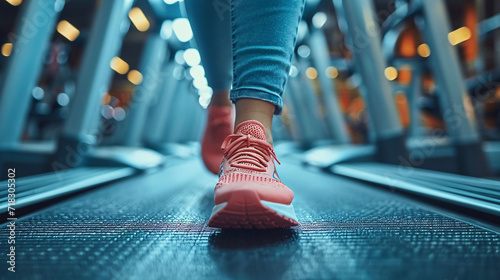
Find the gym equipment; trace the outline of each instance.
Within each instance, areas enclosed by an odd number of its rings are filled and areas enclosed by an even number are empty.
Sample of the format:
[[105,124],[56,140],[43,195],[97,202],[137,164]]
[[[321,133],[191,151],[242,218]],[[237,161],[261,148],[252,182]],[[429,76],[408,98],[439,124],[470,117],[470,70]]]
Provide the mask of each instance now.
[[[361,74],[363,83],[362,90],[366,92],[367,104],[374,131],[377,138],[394,133],[398,135],[393,138],[387,136],[389,140],[377,140],[375,159],[382,162],[397,164],[413,165],[417,167],[436,169],[451,166],[447,171],[476,176],[487,176],[489,168],[481,146],[481,142],[472,122],[465,113],[464,101],[458,92],[466,93],[465,84],[459,70],[459,66],[456,54],[453,48],[448,42],[449,27],[445,10],[439,1],[432,2],[420,1],[412,2],[413,6],[403,5],[388,20],[386,35],[383,40],[386,52],[391,52],[395,49],[386,47],[396,40],[389,27],[393,27],[395,32],[399,31],[400,17],[404,19],[411,16],[421,18],[420,22],[433,53],[429,58],[433,66],[435,75],[441,88],[439,95],[446,122],[450,128],[448,140],[452,143],[443,145],[440,143],[445,140],[442,135],[432,136],[432,150],[430,155],[425,155],[423,149],[430,148],[421,145],[428,143],[420,139],[408,141],[409,154],[405,153],[406,140],[398,123],[385,123],[384,120],[398,120],[396,112],[392,109],[394,103],[391,86],[383,74],[386,67],[378,33],[368,25],[377,21],[372,17],[374,9],[369,0],[363,3],[344,3],[340,1],[334,1],[338,18],[345,17],[346,27],[357,30],[361,37],[352,41],[353,55],[357,70]],[[306,155],[306,162],[326,169],[336,163],[371,160],[370,149],[367,145],[365,157],[333,157],[329,160],[322,157],[325,153],[340,154],[336,147],[321,147],[313,150]],[[419,90],[419,61],[409,65],[415,66],[416,77],[411,85],[413,93],[408,98],[411,107],[416,105],[415,95]],[[416,121],[411,130],[414,135],[418,125]],[[384,117],[377,111],[383,111],[390,115]],[[411,110],[413,119],[417,119],[415,110]],[[376,154],[382,154],[390,159],[384,159]],[[395,64],[408,62],[394,60]],[[453,71],[444,70],[453,65]],[[374,78],[377,72],[381,77]],[[461,125],[453,125],[459,121]],[[439,15],[435,14],[439,10]]]
[[[375,159],[391,162],[395,159],[380,156],[381,150],[393,143],[404,152],[403,131],[393,103],[393,92],[403,89],[390,84],[382,74],[386,66],[378,35],[366,46],[375,57],[365,58],[356,53],[354,65],[338,57],[329,61],[353,79],[361,78],[362,92],[369,102],[372,136],[371,144],[360,146],[341,141],[339,124],[345,127],[339,107],[329,108],[337,93],[324,77],[325,41],[318,29],[309,23],[298,44],[311,45],[309,56],[295,57],[285,98],[294,142],[276,143],[275,148],[282,165],[277,167],[280,177],[294,190],[297,213],[301,226],[289,229],[241,231],[212,229],[206,226],[213,203],[213,187],[218,179],[204,169],[191,141],[198,138],[204,122],[204,112],[186,65],[175,60],[175,53],[187,48],[172,38],[164,40],[160,31],[153,26],[141,57],[140,72],[144,74],[143,85],[134,89],[136,96],[129,105],[127,118],[119,123],[120,128],[105,138],[101,147],[94,147],[95,134],[87,130],[98,125],[98,101],[90,101],[101,93],[84,94],[82,108],[77,108],[83,120],[72,117],[74,128],[65,127],[60,147],[67,143],[104,151],[116,145],[121,151],[140,151],[142,144],[176,156],[168,157],[167,164],[145,169],[143,173],[130,166],[89,166],[95,156],[80,157],[82,166],[56,172],[16,178],[15,255],[17,279],[73,278],[78,279],[183,279],[187,278],[214,279],[315,279],[390,278],[419,279],[496,279],[500,273],[499,250],[500,185],[498,181],[413,168],[403,165],[376,163]],[[340,24],[344,30],[360,30],[364,33],[374,10],[372,1],[338,0],[337,11],[347,19]],[[107,74],[89,79],[89,89],[109,81],[109,70],[104,68],[113,54],[102,41],[93,45],[97,53],[108,56],[106,63],[90,59],[82,70],[96,64],[96,72]],[[169,4],[162,0],[136,2],[149,18],[166,19],[168,11],[176,14],[179,3]],[[125,1],[105,0],[100,5],[108,5],[98,18],[104,21],[104,12],[113,28],[125,17]],[[14,230],[7,218],[12,217],[7,211],[9,189],[0,191],[0,217],[4,219],[0,239],[8,240]],[[56,147],[48,143],[46,153],[40,153],[42,144],[25,144],[26,163],[41,154],[51,156]],[[415,11],[415,17],[432,8],[445,21],[443,1],[411,1],[427,8]],[[303,158],[314,153],[325,163],[333,160],[339,163],[324,169],[303,165]],[[321,141],[338,144],[335,149],[347,151],[342,154],[321,146],[304,153],[300,148],[320,146]],[[317,80],[306,77],[308,67],[317,69]],[[487,72],[464,83],[474,87]],[[337,113],[337,117],[317,114],[319,105],[324,105],[328,115]],[[412,137],[421,133],[417,125],[408,132]],[[0,249],[10,254],[7,242],[0,242]],[[447,145],[451,159],[457,146]],[[408,86],[416,93],[420,84],[416,82]],[[153,52],[166,56],[154,62]],[[381,80],[366,75],[373,73],[376,68]],[[22,145],[17,138],[12,141],[14,148]],[[413,67],[424,65],[421,61],[411,61]],[[19,175],[27,165],[15,168]],[[157,74],[162,75],[160,81],[151,80]],[[361,49],[360,42],[353,41],[352,45]],[[35,2],[25,1],[23,9]],[[148,74],[146,64],[155,70]],[[80,77],[93,73],[80,72]],[[384,121],[384,117],[397,118]]]
[[[73,112],[66,121],[58,143],[58,149],[54,160],[71,168],[84,165],[86,161],[93,162],[101,165],[122,166],[130,166],[142,170],[157,166],[163,163],[164,158],[154,151],[138,147],[111,147],[95,148],[99,135],[99,121],[98,123],[100,101],[108,86],[112,71],[108,63],[117,53],[122,41],[123,36],[129,25],[126,15],[130,9],[133,1],[110,1],[103,4],[96,18],[86,50],[83,56],[83,61],[77,83],[75,98],[70,106]],[[68,157],[74,157],[73,162],[68,162]]]
[[[47,1],[41,0],[36,0],[24,5],[20,13],[21,18],[34,18],[42,12],[45,19],[36,25],[36,33],[32,30],[34,23],[28,20],[17,22],[15,30],[15,48],[8,60],[0,92],[0,132],[0,165],[3,170],[14,167],[16,158],[24,164],[24,169],[35,169],[35,172],[40,172],[43,167],[36,167],[38,162],[48,162],[53,151],[53,146],[42,143],[38,145],[20,143],[21,134],[25,123],[31,99],[31,92],[34,87],[41,70],[45,54],[48,48],[50,37],[55,29],[55,22],[64,5],[64,1],[54,0]],[[5,179],[6,174],[1,174],[0,178]]]
[[[15,169],[17,178],[29,175],[35,175],[21,181],[18,195],[19,209],[49,200],[107,182],[123,178],[142,171],[157,167],[165,161],[163,156],[151,150],[131,147],[95,147],[100,136],[98,132],[100,99],[108,86],[111,75],[109,63],[119,48],[124,34],[128,28],[126,16],[132,5],[132,1],[104,1],[99,8],[92,29],[89,41],[86,46],[82,65],[79,74],[75,97],[72,103],[71,112],[65,123],[59,143],[21,143],[20,137],[30,101],[32,88],[39,74],[39,65],[43,60],[45,47],[40,47],[48,44],[57,14],[62,8],[62,1],[31,1],[23,7],[22,18],[36,17],[42,6],[46,11],[47,20],[36,33],[36,40],[23,42],[21,36],[14,44],[19,45],[18,51],[13,53],[7,71],[8,75],[4,81],[1,106],[5,106],[6,110],[2,110],[0,128],[4,131],[12,131],[12,134],[6,133],[2,135],[1,165],[3,169],[11,168]],[[20,36],[30,22],[21,20],[18,28]],[[36,67],[29,67],[28,72],[24,68],[34,63]],[[8,175],[2,173],[1,179]],[[8,210],[4,206],[2,213]],[[15,89],[16,94],[9,93]],[[27,83],[19,83],[22,79]]]
[[[498,227],[458,214],[403,196],[398,190],[394,193],[356,181],[312,170],[306,170],[287,158],[282,158],[284,164],[278,168],[280,175],[295,192],[297,211],[301,226],[296,228],[261,231],[222,230],[206,227],[212,205],[214,176],[205,172],[200,159],[185,159],[154,174],[145,174],[112,184],[78,196],[16,221],[16,243],[23,244],[15,254],[22,252],[24,257],[16,259],[16,277],[27,280],[33,276],[63,278],[108,279],[115,277],[126,279],[146,277],[150,279],[170,278],[232,279],[244,276],[250,279],[371,278],[440,279],[456,277],[463,278],[495,279],[500,271],[498,267],[499,233]],[[7,238],[8,232],[5,228],[0,233],[0,238]],[[194,173],[197,176],[179,176]]]
[[[455,144],[454,149],[446,142],[439,147],[435,145],[427,146],[428,142],[421,139],[412,139],[407,143],[416,143],[415,147],[410,144],[410,156],[407,160],[400,155],[392,160],[400,160],[400,164],[389,165],[375,162],[377,149],[379,152],[392,149],[378,142],[375,147],[368,145],[356,148],[356,154],[340,145],[315,148],[305,153],[304,158],[305,162],[322,168],[332,173],[389,187],[458,206],[462,209],[466,208],[479,212],[481,216],[497,219],[499,207],[498,192],[500,188],[500,183],[493,180],[475,179],[471,177],[431,171],[415,168],[423,166],[422,162],[431,161],[438,168],[457,172],[457,170],[470,175],[485,175],[487,170],[480,155],[464,155],[476,149],[480,143],[477,134],[471,132],[472,124],[468,121],[460,123],[462,127],[454,126],[450,136]],[[347,26],[362,33],[368,31],[362,27],[373,21],[372,15],[374,10],[371,1],[350,2],[346,3],[338,1],[336,5],[338,13],[345,13]],[[369,70],[373,69],[374,65],[381,65],[376,60],[383,57],[381,50],[374,42],[379,42],[377,35],[371,34],[372,42],[365,41],[362,45],[355,42],[353,51],[355,60],[358,53],[371,53],[359,51],[364,47],[379,55],[373,55],[371,60],[365,57],[361,61],[367,65],[357,65],[356,69],[363,69],[365,73],[361,72],[364,84],[369,83],[373,77],[369,75]],[[370,88],[372,97],[367,100],[369,108],[380,108],[373,105],[373,99],[380,103],[383,98],[378,99],[374,97],[386,92],[385,84],[386,78],[373,79],[371,86],[364,85],[364,89]],[[442,1],[423,1],[419,9],[405,9],[409,15],[431,14],[429,10],[445,12]],[[417,72],[415,80],[410,83],[410,104],[416,107],[415,97],[418,91],[423,66],[421,61],[409,61]],[[433,28],[425,27],[429,37],[436,41],[439,33],[446,39],[448,32],[441,27],[446,25],[447,16],[432,14],[424,17],[441,17],[440,28]],[[442,102],[443,110],[462,110],[463,115],[457,114],[457,118],[465,117],[464,107],[455,104],[462,104],[462,100],[455,97],[447,97],[449,102]],[[438,82],[452,84],[452,77],[443,77],[449,75],[458,76],[458,71],[448,71],[447,75],[441,73]],[[430,44],[436,48],[451,47],[450,43],[441,41],[437,44]],[[433,67],[443,72],[444,62],[434,58],[434,65],[441,63],[440,67]],[[444,87],[438,94],[442,95],[451,94],[456,91],[448,90]],[[435,158],[431,159],[415,153],[420,152],[429,152]],[[392,33],[385,42],[384,46],[393,46],[386,42],[394,42],[394,37]],[[452,52],[442,56],[457,62],[456,57],[449,56]],[[402,61],[394,59],[394,63],[408,63],[408,60]],[[386,98],[386,103],[393,103],[392,99]],[[383,90],[376,91],[377,86]],[[468,144],[462,144],[468,141],[473,141]],[[377,125],[372,128],[377,130]],[[441,54],[446,51],[440,50]]]

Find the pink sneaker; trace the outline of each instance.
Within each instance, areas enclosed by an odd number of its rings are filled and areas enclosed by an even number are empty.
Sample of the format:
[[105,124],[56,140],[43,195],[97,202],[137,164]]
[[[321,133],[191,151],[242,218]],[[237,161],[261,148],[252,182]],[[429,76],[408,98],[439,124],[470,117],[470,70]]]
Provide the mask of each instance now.
[[230,135],[224,140],[222,147],[224,154],[219,174],[219,181],[215,188],[215,203],[208,226],[222,228],[274,228],[289,227],[298,225],[297,219],[293,206],[291,205],[294,195],[292,191],[280,181],[275,169],[274,158],[277,162],[272,145],[266,142],[265,129],[263,125],[257,121],[247,121],[240,124],[235,130],[235,134]]
[[208,119],[201,145],[201,155],[204,163],[208,170],[214,174],[218,174],[223,155],[221,148],[222,143],[226,137],[232,133],[233,126],[234,124],[232,110],[232,106],[210,106],[208,109]]

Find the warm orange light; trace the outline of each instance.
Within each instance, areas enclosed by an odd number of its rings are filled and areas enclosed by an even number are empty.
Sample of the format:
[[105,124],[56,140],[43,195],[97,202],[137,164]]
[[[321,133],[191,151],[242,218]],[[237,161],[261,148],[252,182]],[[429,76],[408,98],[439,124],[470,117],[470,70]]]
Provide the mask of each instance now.
[[132,70],[128,73],[127,77],[130,82],[136,85],[138,85],[142,82],[143,78],[143,75],[138,71],[136,70]]
[[463,48],[464,46],[463,52],[465,61],[470,64],[473,64],[476,59],[478,58],[480,50],[479,49],[480,42],[479,33],[479,22],[478,13],[476,8],[476,4],[472,2],[466,2],[465,7],[464,21],[464,26],[468,27],[471,31],[471,38],[465,42],[464,41]]
[[448,36],[449,41],[452,45],[456,45],[461,43],[471,38],[472,34],[470,29],[467,27],[462,27],[458,29],[449,33]]
[[388,80],[391,81],[395,80],[398,76],[398,72],[396,68],[391,66],[389,67],[387,67],[384,72],[385,75]]
[[408,85],[411,83],[412,75],[412,69],[408,65],[404,65],[400,67],[398,74],[398,81],[399,83],[404,85]]
[[403,57],[413,57],[415,56],[417,51],[416,48],[416,35],[415,37],[416,30],[413,28],[408,28],[403,31],[400,37],[400,42],[398,50],[399,50],[399,54]]
[[408,127],[410,123],[410,115],[408,101],[404,92],[397,92],[395,95],[395,100],[397,108],[400,118],[401,125],[404,127]]
[[7,57],[10,56],[12,51],[13,45],[12,43],[4,43],[6,44],[2,45],[1,51],[2,55]]
[[57,28],[56,28],[59,33],[66,38],[71,41],[73,41],[79,36],[80,32],[79,30],[67,21],[65,20],[63,20],[58,23]]
[[430,53],[430,49],[428,45],[424,43],[424,44],[419,45],[417,49],[418,54],[422,57],[429,57],[431,52]]
[[111,99],[111,95],[108,93],[106,93],[103,98],[102,101],[102,105],[105,106],[103,105],[108,105],[110,103]]
[[147,18],[141,9],[137,7],[135,7],[130,10],[129,15],[130,20],[131,20],[134,25],[139,31],[143,32],[148,30],[150,26],[150,24]]
[[305,73],[308,78],[311,79],[316,79],[318,74],[316,69],[312,67],[308,67],[310,68],[307,68]]
[[118,57],[115,57],[111,60],[110,67],[118,73],[121,74],[125,74],[127,73],[129,69],[129,65],[125,61]]
[[331,78],[329,79],[334,79],[338,77],[339,73],[337,68],[332,66],[326,68],[326,73],[327,77]]
[[22,0],[6,0],[6,2],[7,2],[13,6],[17,6],[21,4],[22,2]]

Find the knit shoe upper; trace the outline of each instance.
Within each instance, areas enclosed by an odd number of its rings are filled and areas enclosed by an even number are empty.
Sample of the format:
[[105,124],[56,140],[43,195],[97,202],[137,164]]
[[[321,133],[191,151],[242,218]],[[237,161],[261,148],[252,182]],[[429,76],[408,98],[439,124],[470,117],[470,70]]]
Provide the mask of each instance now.
[[204,163],[208,170],[217,175],[219,170],[223,156],[221,148],[222,143],[226,137],[232,133],[234,123],[233,120],[232,107],[226,106],[210,106],[208,109],[208,120],[201,145],[201,155]]
[[238,125],[235,130],[235,134],[229,135],[223,142],[222,147],[224,154],[219,174],[220,178],[215,190],[215,205],[219,204],[228,200],[233,190],[250,189],[256,191],[260,199],[267,201],[290,205],[293,199],[293,192],[281,182],[276,172],[274,160],[279,163],[274,152],[273,147],[270,143],[266,142],[265,128],[259,121],[247,121]]

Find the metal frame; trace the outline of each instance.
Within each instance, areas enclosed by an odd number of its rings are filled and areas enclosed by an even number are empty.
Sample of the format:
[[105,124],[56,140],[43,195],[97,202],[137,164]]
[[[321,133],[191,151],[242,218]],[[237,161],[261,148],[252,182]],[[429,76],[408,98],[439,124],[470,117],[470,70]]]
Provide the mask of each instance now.
[[98,137],[100,101],[108,89],[112,73],[109,63],[118,52],[121,46],[124,35],[128,29],[129,25],[127,18],[127,14],[133,4],[133,0],[109,0],[101,2],[101,6],[98,11],[90,33],[90,38],[83,55],[82,64],[80,69],[74,98],[70,105],[72,113],[66,121],[58,145],[58,149],[55,161],[61,165],[71,168],[83,165],[85,160],[92,152],[93,147],[97,144]]
[[175,93],[179,89],[180,81],[175,78],[173,74],[175,67],[179,65],[173,60],[169,60],[162,67],[163,78],[161,83],[157,89],[158,93],[153,96],[153,103],[152,101],[148,110],[150,122],[149,120],[145,125],[144,130],[148,132],[144,134],[143,139],[146,145],[146,146],[157,149],[161,146],[163,139],[163,133],[167,127],[166,123],[170,111],[169,109],[172,104]]
[[329,65],[330,67],[330,56],[326,39],[322,31],[314,27],[311,27],[310,34],[308,40],[309,45],[311,49],[311,53],[312,61],[318,72],[318,78],[321,86],[322,92],[321,98],[327,112],[326,119],[328,126],[328,130],[335,142],[339,144],[346,144],[351,142],[350,136],[347,130],[344,118],[342,114],[337,96],[337,92],[333,85],[332,80],[326,76],[326,70]]
[[474,112],[467,113],[465,107],[465,103],[470,101],[461,69],[456,49],[448,42],[448,35],[451,29],[445,5],[442,0],[421,0],[415,5],[421,5],[421,20],[416,20],[422,30],[431,50],[432,55],[429,58],[431,65],[431,69],[439,87],[439,96],[445,121],[447,125],[447,131],[455,147],[459,171],[461,174],[473,176],[483,176],[489,173],[489,168],[473,118]]
[[380,35],[376,26],[377,22],[374,16],[375,9],[371,0],[364,0],[354,1],[345,0],[341,1],[335,1],[337,10],[342,10],[348,27],[355,65],[362,78],[366,91],[365,98],[376,139],[377,147],[376,159],[382,162],[388,163],[399,164],[407,158],[407,153],[404,132],[399,120],[398,114],[394,100],[391,85],[384,75],[384,72],[387,66],[382,52]]
[[165,59],[168,55],[168,49],[167,42],[160,36],[159,32],[154,31],[149,36],[144,47],[140,65],[138,70],[143,74],[143,80],[141,84],[135,87],[132,100],[128,107],[126,119],[120,123],[120,131],[117,131],[118,144],[126,146],[142,146],[143,135],[150,132],[144,128],[148,120],[148,111],[155,94],[157,94],[159,86],[166,77],[163,77],[161,69]]
[[20,16],[20,20],[16,23],[15,39],[13,43],[13,51],[8,60],[8,64],[5,70],[5,77],[0,88],[0,132],[0,146],[10,149],[18,146],[25,124],[30,104],[32,103],[31,93],[38,80],[49,45],[51,37],[55,29],[55,23],[60,12],[64,5],[64,1],[58,0],[31,0],[24,4]]
[[322,122],[318,115],[318,109],[317,99],[310,84],[310,80],[305,77],[304,72],[307,66],[305,61],[294,59],[292,64],[297,67],[297,72],[289,78],[285,91],[284,97],[284,102],[292,115],[291,119],[294,121],[298,128],[297,130],[293,130],[292,133],[296,141],[300,143],[301,148],[310,148],[318,140],[324,138],[321,125]]

